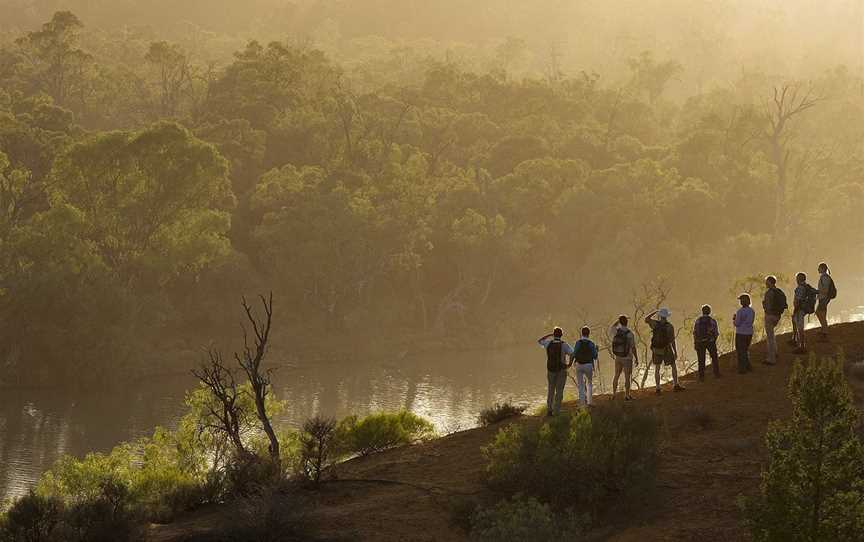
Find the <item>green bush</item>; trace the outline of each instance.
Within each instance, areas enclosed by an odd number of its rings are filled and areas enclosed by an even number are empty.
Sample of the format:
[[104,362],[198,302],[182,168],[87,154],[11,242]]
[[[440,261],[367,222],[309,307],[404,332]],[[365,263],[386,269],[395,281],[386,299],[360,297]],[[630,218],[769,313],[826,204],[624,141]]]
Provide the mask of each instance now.
[[62,501],[56,498],[42,496],[32,491],[15,501],[4,515],[0,519],[0,541],[7,542],[36,542],[57,540],[57,533],[62,517],[64,509]]
[[0,541],[7,542],[132,542],[141,539],[141,529],[131,512],[128,492],[124,485],[107,483],[98,496],[65,504],[59,497],[41,495],[34,491],[15,501],[0,522]]
[[754,497],[741,499],[740,503],[754,540],[758,542],[774,542],[861,541],[864,537],[864,449],[856,431],[859,421],[848,384],[842,370],[842,355],[840,360],[828,359],[819,361],[811,357],[808,363],[795,362],[789,386],[793,409],[790,420],[772,423],[766,435],[768,463],[762,474],[760,493]]
[[492,488],[512,495],[520,492],[535,497],[559,510],[574,506],[595,516],[603,506],[614,500],[619,508],[653,487],[656,465],[656,443],[657,425],[652,415],[635,410],[612,406],[590,412],[583,410],[573,413],[563,413],[538,426],[529,427],[513,424],[500,430],[491,444],[482,450],[487,459],[486,480]]
[[183,443],[178,434],[157,427],[153,437],[119,445],[108,454],[91,453],[82,458],[63,456],[43,475],[36,488],[40,494],[58,498],[70,506],[107,499],[112,502],[122,493],[132,515],[150,521],[168,521],[176,515],[214,498],[212,489],[207,483],[206,471],[183,453]]
[[227,542],[307,542],[313,540],[308,527],[308,522],[304,521],[303,513],[299,511],[302,507],[290,502],[287,497],[273,490],[241,499],[233,505],[237,513],[231,528],[225,538]]
[[395,413],[377,413],[361,418],[350,416],[341,421],[337,429],[340,446],[344,453],[364,456],[398,446],[410,444],[433,437],[435,433],[433,425],[428,421],[406,410]]
[[471,538],[479,542],[546,542],[556,540],[574,540],[582,534],[587,519],[578,516],[569,511],[562,513],[556,513],[547,505],[540,502],[536,498],[517,495],[510,499],[502,501],[490,509],[482,509],[475,513],[472,523]]
[[491,407],[482,410],[477,420],[481,426],[488,426],[510,418],[522,415],[527,408],[524,406],[517,406],[505,401],[504,403],[497,403]]
[[250,455],[244,458],[238,458],[228,464],[226,471],[226,481],[225,488],[226,496],[231,498],[252,496],[262,493],[282,480],[281,465],[275,465],[269,457],[265,456]]
[[78,502],[68,507],[64,516],[62,529],[65,533],[59,538],[66,542],[130,542],[142,539],[142,531],[137,519],[134,515],[130,505],[128,490],[122,484],[111,487],[106,487],[103,491],[103,495],[95,499]]
[[337,423],[334,419],[316,416],[304,422],[300,436],[301,448],[301,459],[299,473],[305,480],[318,484],[325,470],[339,458]]

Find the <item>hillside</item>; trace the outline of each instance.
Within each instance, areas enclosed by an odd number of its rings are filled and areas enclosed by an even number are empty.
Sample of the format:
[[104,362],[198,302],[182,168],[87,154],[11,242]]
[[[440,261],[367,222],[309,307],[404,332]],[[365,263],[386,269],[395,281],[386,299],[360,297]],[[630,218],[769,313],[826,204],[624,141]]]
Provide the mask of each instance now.
[[[769,421],[788,415],[787,378],[794,359],[783,335],[779,341],[781,354],[777,367],[763,366],[765,343],[753,345],[754,373],[736,375],[734,353],[721,357],[722,379],[709,377],[701,385],[692,374],[682,379],[688,391],[655,396],[651,390],[637,393],[631,408],[652,409],[661,423],[657,492],[636,514],[609,514],[609,526],[587,539],[621,541],[699,540],[703,542],[746,540],[735,503],[737,497],[757,489],[764,452],[762,436]],[[500,428],[495,426],[464,431],[424,444],[393,450],[339,465],[338,479],[324,484],[320,490],[304,497],[312,500],[307,521],[323,539],[394,541],[462,541],[468,538],[452,521],[454,504],[469,498],[481,503],[490,496],[480,480],[484,465],[480,450]],[[218,533],[235,518],[237,511],[227,506],[203,509],[169,526],[151,526],[149,542],[169,542],[219,540]],[[830,343],[812,343],[813,352],[820,356],[835,355],[842,349],[849,365],[864,359],[864,322],[832,326]],[[849,377],[860,409],[864,395],[864,379],[856,376]],[[522,417],[515,423],[538,423],[535,417]],[[610,398],[601,397],[596,408],[603,408]]]

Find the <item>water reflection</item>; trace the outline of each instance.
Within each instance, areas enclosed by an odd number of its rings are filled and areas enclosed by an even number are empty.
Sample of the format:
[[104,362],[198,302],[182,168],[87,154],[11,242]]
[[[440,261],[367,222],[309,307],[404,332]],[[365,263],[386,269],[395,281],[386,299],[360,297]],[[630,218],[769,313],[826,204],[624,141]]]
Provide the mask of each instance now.
[[[482,350],[434,355],[406,356],[396,360],[344,359],[315,362],[287,362],[280,364],[275,376],[279,397],[287,401],[288,407],[278,422],[296,427],[309,417],[319,413],[333,417],[406,408],[432,420],[440,432],[472,427],[481,408],[503,400],[535,405],[545,400],[545,357],[539,348],[529,345],[497,352]],[[172,426],[184,411],[184,393],[196,383],[190,375],[148,380],[123,389],[60,394],[55,390],[0,390],[0,498],[20,495],[62,454],[82,455],[89,451],[108,451],[119,442],[151,434],[156,425]],[[608,386],[611,381],[611,364],[605,359],[601,364],[604,382]],[[282,359],[276,352],[272,359]],[[570,382],[568,392],[574,391]]]

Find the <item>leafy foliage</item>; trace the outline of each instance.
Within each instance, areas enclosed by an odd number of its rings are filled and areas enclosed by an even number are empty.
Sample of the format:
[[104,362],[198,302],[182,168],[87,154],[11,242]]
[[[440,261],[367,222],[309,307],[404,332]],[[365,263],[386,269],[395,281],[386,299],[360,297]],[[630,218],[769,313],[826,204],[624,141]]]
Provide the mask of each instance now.
[[301,448],[301,460],[299,472],[304,478],[314,483],[319,482],[326,468],[332,465],[339,457],[337,423],[334,419],[315,417],[304,422],[300,436]]
[[0,517],[0,540],[11,542],[36,542],[56,540],[56,533],[62,517],[63,509],[63,503],[59,499],[41,496],[32,491],[15,501],[8,511]]
[[486,479],[491,488],[512,494],[523,493],[561,510],[571,507],[595,515],[613,500],[619,508],[629,505],[652,488],[656,465],[656,424],[651,414],[618,407],[589,412],[582,410],[574,414],[566,413],[548,420],[536,428],[513,424],[500,429],[493,442],[483,450],[487,458]]
[[[728,70],[727,62],[695,62],[710,53],[692,37],[667,58],[636,44],[616,48],[617,62],[610,64],[604,47],[601,73],[573,72],[561,67],[559,52],[538,51],[533,40],[490,36],[488,45],[460,45],[457,63],[447,41],[393,42],[385,36],[406,8],[399,3],[280,7],[267,0],[239,9],[222,2],[220,10],[164,5],[164,12],[190,15],[161,21],[160,8],[71,1],[76,11],[47,12],[47,5],[21,0],[29,8],[0,8],[0,20],[20,22],[0,39],[0,158],[0,342],[11,354],[4,380],[44,383],[163,371],[168,360],[234,325],[225,309],[239,290],[266,285],[297,314],[289,329],[303,338],[324,327],[365,339],[372,331],[488,339],[502,328],[509,341],[544,318],[572,312],[567,284],[579,289],[581,304],[601,314],[616,314],[631,299],[632,287],[668,273],[668,261],[683,262],[669,303],[685,305],[705,291],[726,291],[731,277],[797,272],[800,252],[828,235],[835,240],[822,256],[838,269],[857,267],[853,247],[863,244],[860,140],[864,131],[860,73],[819,60],[809,87],[787,72],[776,88],[761,68]],[[233,35],[177,30],[176,21],[204,18],[217,28],[229,12],[234,23],[254,14],[259,41],[244,43]],[[565,8],[545,3],[507,7],[520,28]],[[155,21],[149,31],[116,33],[99,26],[107,20],[124,20],[133,13],[136,21]],[[649,12],[706,19],[702,8],[655,2]],[[270,40],[266,28],[282,36],[288,27],[310,37],[309,46]],[[561,299],[537,296],[536,284],[564,284]],[[458,10],[489,18],[484,1]],[[767,111],[774,95],[798,98]],[[375,39],[350,33],[348,27],[381,33]],[[580,250],[556,250],[578,238]],[[495,34],[473,25],[470,36]]]
[[864,447],[857,432],[859,419],[843,369],[843,356],[838,359],[811,357],[807,363],[797,361],[788,385],[794,409],[790,419],[773,423],[766,435],[766,445],[768,449],[768,464],[762,475],[760,495],[743,499],[742,504],[754,539],[758,541],[810,541],[826,540],[849,541],[860,540],[864,521]]
[[364,456],[398,446],[406,445],[430,438],[434,436],[434,426],[428,421],[409,411],[403,410],[396,413],[377,413],[361,418],[354,416],[349,416],[340,421],[337,429],[342,450],[349,454],[357,454]]
[[525,412],[526,406],[518,406],[506,401],[502,403],[497,403],[491,407],[482,410],[478,418],[478,420],[481,426],[488,426],[513,417],[519,416]]
[[552,540],[575,540],[582,534],[586,524],[585,519],[570,511],[558,514],[549,506],[532,497],[517,495],[509,499],[503,500],[492,508],[479,510],[474,516],[472,523],[471,539],[480,542],[542,542]]

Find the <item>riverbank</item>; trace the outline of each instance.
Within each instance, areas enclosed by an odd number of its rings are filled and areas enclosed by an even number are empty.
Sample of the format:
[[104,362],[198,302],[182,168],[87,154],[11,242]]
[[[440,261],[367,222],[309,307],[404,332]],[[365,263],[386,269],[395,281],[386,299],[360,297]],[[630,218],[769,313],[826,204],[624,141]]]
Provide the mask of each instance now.
[[[765,456],[763,438],[768,422],[789,415],[787,380],[794,357],[784,335],[780,340],[780,361],[775,367],[764,366],[765,343],[753,346],[754,373],[736,375],[734,353],[721,357],[722,378],[699,383],[693,373],[681,379],[688,391],[673,394],[667,385],[659,397],[650,390],[637,392],[630,408],[651,409],[660,423],[660,457],[656,492],[636,514],[623,517],[610,511],[607,527],[587,539],[629,542],[671,540],[729,541],[747,539],[735,502],[738,496],[756,492]],[[468,535],[459,524],[458,511],[466,501],[482,505],[494,499],[481,481],[485,464],[480,449],[490,442],[502,424],[455,433],[424,444],[396,449],[347,462],[337,467],[335,480],[325,483],[318,491],[306,492],[309,513],[304,520],[320,538],[387,541],[465,541]],[[237,515],[232,505],[203,508],[169,525],[149,527],[150,542],[168,542],[216,540]],[[831,326],[831,343],[817,343],[813,333],[812,352],[818,356],[832,356],[843,350],[849,366],[864,359],[864,322]],[[850,379],[860,409],[864,395],[864,381],[856,375]],[[505,423],[537,424],[540,418],[524,416]],[[595,408],[604,408],[611,398],[599,397]],[[569,402],[565,408],[577,408]]]

